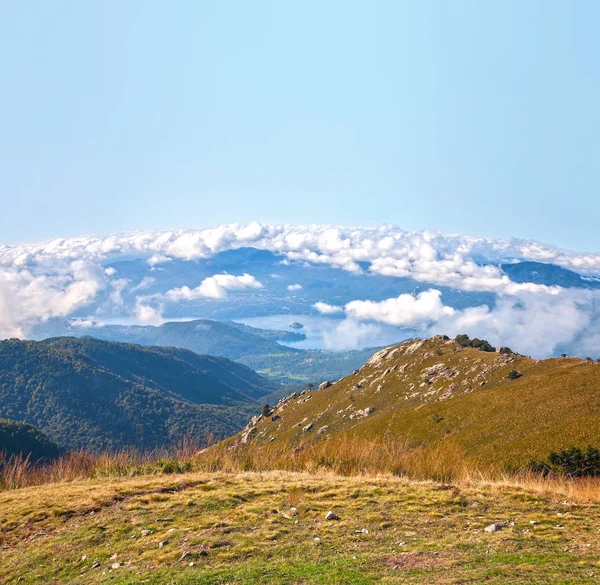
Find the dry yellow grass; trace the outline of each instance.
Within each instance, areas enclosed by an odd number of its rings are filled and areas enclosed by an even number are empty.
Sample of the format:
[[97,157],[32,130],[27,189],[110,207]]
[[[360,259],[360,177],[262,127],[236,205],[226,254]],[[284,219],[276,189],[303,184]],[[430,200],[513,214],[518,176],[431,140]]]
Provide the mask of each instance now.
[[[173,476],[103,478],[5,491],[0,494],[0,583],[134,584],[206,585],[213,584],[246,585],[422,584],[492,583],[499,584],[595,583],[600,566],[599,504],[576,502],[562,494],[544,495],[542,485],[523,487],[510,485],[506,479],[488,482],[473,478],[451,483],[412,480],[390,476],[343,476],[324,472],[302,473],[277,471],[236,473],[190,473]],[[328,522],[324,516],[332,509],[341,519]],[[483,530],[493,522],[502,528],[493,534]]]

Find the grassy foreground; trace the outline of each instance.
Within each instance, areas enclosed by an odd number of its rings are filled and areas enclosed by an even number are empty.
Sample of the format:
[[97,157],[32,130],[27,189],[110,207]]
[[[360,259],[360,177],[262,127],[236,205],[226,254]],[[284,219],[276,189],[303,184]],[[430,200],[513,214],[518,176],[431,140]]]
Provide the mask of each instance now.
[[[30,487],[0,493],[0,583],[41,583],[260,584],[301,585],[395,583],[503,583],[508,584],[597,583],[600,572],[600,503],[568,500],[560,491],[553,495],[499,483],[444,484],[391,477],[356,477],[286,472],[198,473],[97,479]],[[329,509],[339,515],[339,520],[324,520]],[[494,522],[502,529],[490,533],[484,530]]]

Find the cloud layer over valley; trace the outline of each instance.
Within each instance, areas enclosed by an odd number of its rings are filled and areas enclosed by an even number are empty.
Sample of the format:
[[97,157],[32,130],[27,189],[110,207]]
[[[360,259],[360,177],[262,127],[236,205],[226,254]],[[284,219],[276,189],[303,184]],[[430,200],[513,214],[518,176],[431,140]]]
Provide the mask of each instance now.
[[[135,233],[97,237],[64,238],[42,243],[0,246],[0,337],[27,336],[34,327],[55,318],[83,319],[128,316],[142,323],[161,323],[164,310],[175,305],[191,306],[195,303],[222,303],[260,293],[286,306],[285,295],[292,296],[297,304],[318,290],[318,298],[310,298],[311,312],[341,317],[337,339],[346,338],[346,345],[368,344],[368,336],[379,323],[427,333],[440,332],[452,335],[464,331],[539,357],[553,354],[563,348],[581,353],[600,355],[599,299],[600,254],[576,253],[525,240],[499,240],[426,232],[408,232],[389,225],[373,228],[347,228],[324,226],[251,225],[228,225],[211,229]],[[292,266],[336,269],[341,274],[358,279],[388,278],[390,293],[385,299],[365,294],[341,301],[330,297],[327,288],[309,288],[299,278],[283,283],[276,293],[271,290],[279,274],[273,274],[269,282],[255,274],[252,264],[211,267],[210,260],[223,252],[251,247],[275,253],[282,268]],[[498,265],[520,261],[543,262],[584,274],[591,286],[569,287],[549,279],[514,280]],[[205,272],[194,281],[194,261],[206,261]],[[395,281],[404,283],[404,292],[393,294]],[[493,303],[478,301],[478,294],[493,298]],[[459,306],[455,300],[472,299]],[[406,282],[416,284],[406,292]],[[184,271],[188,280],[177,280]],[[329,345],[336,346],[335,335]]]

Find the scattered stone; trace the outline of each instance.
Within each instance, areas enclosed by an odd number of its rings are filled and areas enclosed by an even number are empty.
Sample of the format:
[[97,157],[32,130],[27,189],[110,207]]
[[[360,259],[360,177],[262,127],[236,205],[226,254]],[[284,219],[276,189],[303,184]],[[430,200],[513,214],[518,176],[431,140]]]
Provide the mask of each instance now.
[[142,536],[147,536],[152,534],[153,532],[153,530],[145,529],[146,530],[142,530],[141,533]]
[[313,427],[313,423],[310,423],[308,424],[302,428],[302,432],[306,432],[310,431]]
[[111,565],[111,569],[114,570],[115,570],[121,567],[125,563],[120,562],[116,562]]
[[329,426],[327,425],[325,425],[323,426],[317,430],[317,434],[320,435],[324,434],[329,428]]
[[484,528],[484,531],[490,533],[496,532],[502,530],[502,525],[495,523],[493,523],[488,526]]
[[158,544],[159,549],[161,549],[165,547],[169,542],[168,540],[166,540],[159,542],[159,546]]
[[188,551],[184,551],[181,557],[180,556],[180,560],[182,560],[186,558],[192,554]]
[[189,563],[190,568],[191,567],[194,567],[195,565],[195,564],[193,561]]
[[351,419],[355,419],[364,418],[370,415],[375,410],[371,407],[366,407],[365,409],[359,410],[351,414],[349,418]]
[[298,515],[298,511],[296,507],[291,507],[289,512],[291,516],[295,516]]
[[85,562],[87,559],[88,558],[87,555],[83,555],[80,562]]
[[206,557],[208,556],[208,552],[205,550],[201,550],[198,554],[198,556]]
[[109,557],[109,560],[114,560],[119,556],[117,555],[119,554],[115,553]]
[[94,561],[91,566],[92,569],[100,567],[100,563],[98,561]]
[[241,436],[240,442],[243,444],[247,444],[250,439],[252,435],[258,432],[256,427],[254,426],[253,426],[243,432]]
[[274,422],[280,419],[282,417],[276,414],[272,416],[271,419]]
[[329,381],[323,381],[318,387],[319,390],[322,390],[327,388],[331,386],[333,384]]
[[325,516],[325,520],[331,521],[332,520],[339,520],[339,516],[337,515],[332,511],[328,511],[326,515]]
[[314,545],[320,545],[321,543],[321,539],[318,537],[316,537],[313,539]]

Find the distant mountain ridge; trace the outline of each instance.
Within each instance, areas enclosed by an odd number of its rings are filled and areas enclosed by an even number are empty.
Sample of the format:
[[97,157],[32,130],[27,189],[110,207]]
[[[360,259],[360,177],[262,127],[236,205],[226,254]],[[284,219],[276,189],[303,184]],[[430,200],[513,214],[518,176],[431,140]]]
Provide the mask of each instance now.
[[41,342],[12,340],[0,341],[0,417],[33,424],[60,446],[71,448],[116,449],[131,446],[148,449],[181,441],[186,436],[201,438],[208,432],[220,437],[228,436],[242,427],[249,415],[260,408],[255,399],[275,389],[274,385],[248,368],[224,358],[198,355],[183,349],[150,347],[85,338],[56,338]]
[[199,354],[222,356],[246,365],[277,383],[285,384],[316,383],[326,379],[336,379],[361,366],[376,349],[370,348],[362,350],[335,352],[324,350],[307,350],[285,346],[277,341],[291,341],[305,338],[301,333],[259,329],[238,323],[199,319],[190,321],[167,322],[159,326],[117,325],[95,326],[85,328],[70,326],[64,322],[55,323],[54,333],[79,337],[91,336],[100,339],[141,344],[145,346],[169,346],[187,349]]
[[600,289],[600,279],[592,277],[585,277],[571,270],[556,265],[530,261],[522,261],[509,264],[501,264],[500,267],[514,282],[521,283],[527,283],[542,284],[548,286],[560,286],[566,288],[581,288]]

